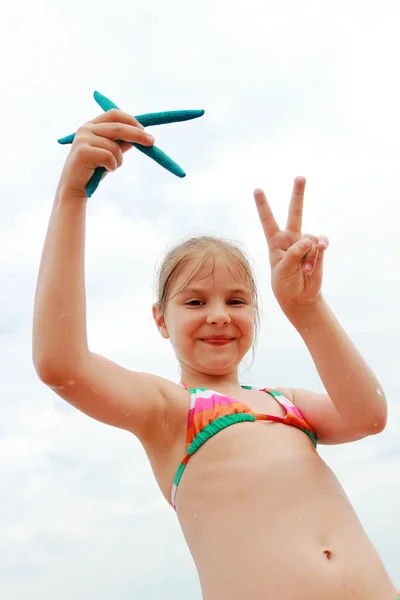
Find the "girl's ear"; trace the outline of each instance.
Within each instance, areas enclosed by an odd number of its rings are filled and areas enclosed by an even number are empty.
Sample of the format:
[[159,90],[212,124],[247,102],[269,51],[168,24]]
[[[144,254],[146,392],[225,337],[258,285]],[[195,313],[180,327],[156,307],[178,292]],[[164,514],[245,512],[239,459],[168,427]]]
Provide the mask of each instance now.
[[152,309],[153,318],[158,329],[164,339],[168,339],[169,337],[165,324],[164,317],[157,304],[153,304]]

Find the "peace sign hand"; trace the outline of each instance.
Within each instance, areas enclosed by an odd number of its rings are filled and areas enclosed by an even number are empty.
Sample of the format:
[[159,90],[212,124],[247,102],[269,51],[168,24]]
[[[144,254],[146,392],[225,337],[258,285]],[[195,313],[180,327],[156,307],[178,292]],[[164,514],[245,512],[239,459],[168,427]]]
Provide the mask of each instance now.
[[255,190],[254,195],[260,219],[268,245],[271,270],[272,289],[284,313],[288,316],[299,310],[315,306],[321,298],[321,292],[324,252],[330,243],[325,236],[318,236],[301,233],[303,208],[304,192],[306,181],[303,177],[297,177],[294,182],[293,190],[289,208],[286,230],[280,230],[264,193],[261,189]]

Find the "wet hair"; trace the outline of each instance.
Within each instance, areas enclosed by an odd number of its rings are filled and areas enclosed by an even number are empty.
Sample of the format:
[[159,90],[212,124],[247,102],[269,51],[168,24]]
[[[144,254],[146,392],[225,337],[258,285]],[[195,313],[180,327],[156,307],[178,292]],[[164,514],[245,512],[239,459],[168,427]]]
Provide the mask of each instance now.
[[156,304],[159,310],[164,313],[167,302],[171,299],[170,295],[171,287],[183,267],[187,265],[190,260],[194,260],[194,267],[187,280],[176,293],[175,296],[200,275],[206,266],[211,263],[211,271],[207,271],[204,277],[212,275],[214,271],[216,258],[223,256],[227,259],[227,266],[233,277],[238,276],[245,280],[251,292],[254,311],[254,325],[253,358],[260,325],[260,315],[257,286],[254,274],[250,262],[245,253],[240,247],[238,243],[212,236],[200,236],[187,239],[168,250],[157,271],[156,292]]

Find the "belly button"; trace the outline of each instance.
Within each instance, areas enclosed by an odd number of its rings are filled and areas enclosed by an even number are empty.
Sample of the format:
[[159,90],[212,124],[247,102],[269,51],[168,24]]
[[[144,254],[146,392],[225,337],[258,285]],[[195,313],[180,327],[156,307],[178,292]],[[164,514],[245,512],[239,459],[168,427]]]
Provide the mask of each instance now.
[[324,552],[323,552],[327,559],[328,560],[330,560],[332,556],[332,552],[329,550],[324,550]]

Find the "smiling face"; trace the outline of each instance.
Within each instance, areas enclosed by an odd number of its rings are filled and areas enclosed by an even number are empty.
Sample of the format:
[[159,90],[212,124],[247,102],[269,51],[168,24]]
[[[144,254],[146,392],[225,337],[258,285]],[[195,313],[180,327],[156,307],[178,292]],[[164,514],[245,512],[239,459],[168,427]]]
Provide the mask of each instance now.
[[216,252],[200,255],[197,251],[193,256],[185,260],[171,284],[163,314],[155,310],[154,314],[157,325],[163,337],[169,337],[180,365],[183,379],[190,373],[190,379],[196,373],[213,376],[225,376],[237,373],[238,366],[251,347],[254,339],[255,317],[254,291],[251,286],[251,282],[243,267],[223,252]]

